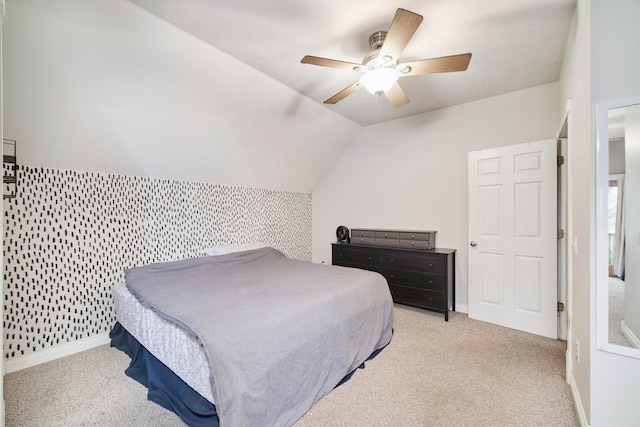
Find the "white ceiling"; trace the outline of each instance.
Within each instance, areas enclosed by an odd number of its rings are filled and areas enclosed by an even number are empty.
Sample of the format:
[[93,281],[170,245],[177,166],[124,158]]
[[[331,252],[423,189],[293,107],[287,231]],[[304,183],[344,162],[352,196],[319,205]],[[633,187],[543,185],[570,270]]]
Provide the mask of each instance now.
[[386,99],[377,97],[362,89],[333,105],[326,107],[362,125],[377,123],[540,85],[558,80],[564,47],[575,7],[575,0],[355,0],[339,2],[324,0],[131,0],[153,13],[319,103],[357,81],[361,73],[299,63],[305,54],[359,63],[370,50],[368,39],[373,32],[388,29],[397,8],[401,7],[421,15],[425,18],[399,59],[403,62],[469,52],[473,55],[468,69],[463,72],[402,77],[398,82],[412,102],[399,108],[393,108]]

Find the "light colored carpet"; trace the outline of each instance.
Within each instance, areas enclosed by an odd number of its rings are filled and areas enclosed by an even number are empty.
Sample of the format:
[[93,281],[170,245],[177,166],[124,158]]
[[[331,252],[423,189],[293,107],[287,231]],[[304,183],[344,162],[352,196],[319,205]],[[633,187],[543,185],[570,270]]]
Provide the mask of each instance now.
[[621,323],[624,319],[625,282],[616,277],[609,277],[609,343],[630,347],[632,346],[622,332]]
[[[398,305],[394,309],[394,336],[390,345],[376,358],[370,361],[347,382],[322,399],[297,423],[295,427],[332,426],[578,426],[570,390],[564,379],[566,343],[468,319],[465,314],[451,313],[449,322],[444,322],[442,315]],[[146,389],[123,374],[129,360],[125,354],[106,345],[5,376],[6,426],[181,426],[181,422],[174,414],[146,400]]]

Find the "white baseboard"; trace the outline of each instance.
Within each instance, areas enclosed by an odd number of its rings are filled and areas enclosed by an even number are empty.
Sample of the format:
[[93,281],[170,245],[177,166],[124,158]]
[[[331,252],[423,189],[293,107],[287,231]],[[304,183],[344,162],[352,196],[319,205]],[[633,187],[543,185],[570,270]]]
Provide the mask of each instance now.
[[571,374],[573,367],[572,363],[573,361],[573,355],[571,351],[571,347],[567,344],[567,349],[565,353],[565,377],[566,383],[570,385],[570,381],[572,380],[572,374]]
[[622,333],[629,342],[634,348],[640,348],[640,339],[635,335],[631,329],[630,330],[623,319],[621,322],[621,329]]
[[468,306],[465,304],[457,304],[456,302],[456,310],[454,311],[458,312],[468,314]]
[[583,427],[589,427],[589,425],[582,401],[576,384],[573,375],[571,375],[567,382],[568,382],[570,387],[580,426]]
[[26,355],[6,360],[4,364],[5,369],[5,373],[9,373],[14,372],[31,367],[80,352],[109,343],[110,341],[108,332],[91,337],[68,343],[63,344],[47,349]]

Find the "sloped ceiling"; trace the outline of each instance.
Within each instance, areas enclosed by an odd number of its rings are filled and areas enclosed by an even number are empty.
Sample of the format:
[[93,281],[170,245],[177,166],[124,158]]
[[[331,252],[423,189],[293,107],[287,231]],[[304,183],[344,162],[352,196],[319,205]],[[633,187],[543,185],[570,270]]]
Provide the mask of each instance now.
[[397,8],[403,8],[422,15],[424,20],[401,56],[401,62],[471,52],[473,56],[467,71],[400,78],[399,83],[412,102],[395,109],[384,99],[360,90],[336,104],[325,107],[363,126],[425,112],[544,84],[558,80],[564,46],[575,7],[575,0],[412,0],[400,1],[378,0],[353,0],[345,3],[326,0],[270,0],[130,0],[154,14],[292,88],[299,93],[320,103],[359,79],[360,73],[299,63],[306,54],[359,63],[370,50],[368,39],[373,32],[388,29]]

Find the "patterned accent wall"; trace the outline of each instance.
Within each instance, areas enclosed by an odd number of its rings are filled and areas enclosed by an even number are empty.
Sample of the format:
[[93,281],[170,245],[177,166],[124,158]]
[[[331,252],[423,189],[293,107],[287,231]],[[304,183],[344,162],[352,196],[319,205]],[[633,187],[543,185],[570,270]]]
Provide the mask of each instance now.
[[311,194],[306,194],[109,174],[18,166],[19,185],[17,198],[4,200],[4,357],[8,359],[109,331],[115,320],[111,290],[112,285],[123,280],[125,269],[150,263],[199,256],[209,247],[222,244],[260,242],[273,246],[292,258],[311,260]]

